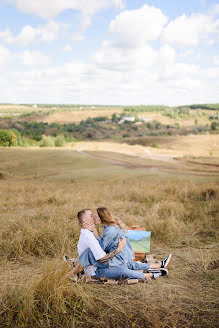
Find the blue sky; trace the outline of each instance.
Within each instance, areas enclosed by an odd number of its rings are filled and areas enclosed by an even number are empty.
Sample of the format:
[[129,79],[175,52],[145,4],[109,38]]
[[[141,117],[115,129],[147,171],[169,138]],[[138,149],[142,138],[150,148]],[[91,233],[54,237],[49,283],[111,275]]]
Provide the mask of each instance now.
[[219,1],[207,0],[186,0],[177,2],[173,0],[64,0],[0,0],[0,102],[21,103],[78,103],[97,104],[161,104],[174,105],[194,103],[219,102]]
[[128,236],[129,239],[139,240],[146,237],[149,238],[150,238],[151,234],[151,232],[147,231],[140,231],[132,230],[128,230],[127,234],[125,235]]

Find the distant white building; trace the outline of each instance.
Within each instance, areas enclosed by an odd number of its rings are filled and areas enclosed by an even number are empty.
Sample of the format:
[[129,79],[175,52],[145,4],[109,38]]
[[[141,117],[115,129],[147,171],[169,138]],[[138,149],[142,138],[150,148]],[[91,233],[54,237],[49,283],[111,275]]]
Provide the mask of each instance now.
[[125,122],[135,122],[136,118],[133,116],[126,116],[122,117],[120,121],[119,120],[118,124],[123,124]]
[[139,117],[139,120],[142,122],[150,122],[153,120],[151,118]]
[[36,104],[34,104],[33,107],[36,108],[39,106]]

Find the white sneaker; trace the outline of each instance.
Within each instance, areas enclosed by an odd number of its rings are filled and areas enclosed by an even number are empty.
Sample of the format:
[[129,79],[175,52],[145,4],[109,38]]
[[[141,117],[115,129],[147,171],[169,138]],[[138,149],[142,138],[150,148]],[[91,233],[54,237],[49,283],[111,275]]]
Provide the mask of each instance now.
[[172,255],[173,254],[169,254],[169,256],[165,258],[165,259],[161,261],[161,268],[168,269],[169,269],[170,263],[171,263]]

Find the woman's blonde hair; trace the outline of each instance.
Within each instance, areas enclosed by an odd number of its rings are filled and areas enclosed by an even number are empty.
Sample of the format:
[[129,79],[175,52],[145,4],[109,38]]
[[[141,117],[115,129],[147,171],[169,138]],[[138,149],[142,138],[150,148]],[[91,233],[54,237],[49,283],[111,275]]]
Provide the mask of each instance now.
[[104,207],[100,207],[102,208],[97,208],[97,212],[102,224],[107,226],[112,225],[118,225],[122,230],[126,229],[126,225],[119,219],[112,216],[108,209]]

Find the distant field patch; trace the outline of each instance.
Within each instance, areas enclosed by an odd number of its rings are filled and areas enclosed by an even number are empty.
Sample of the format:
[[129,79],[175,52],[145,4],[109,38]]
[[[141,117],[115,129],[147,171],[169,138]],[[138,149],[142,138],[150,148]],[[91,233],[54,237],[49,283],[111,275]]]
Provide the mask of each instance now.
[[[138,138],[131,138],[125,141],[127,143],[99,142],[83,142],[77,143],[73,146],[75,150],[94,151],[106,151],[123,153],[128,155],[148,157],[153,159],[155,155],[184,156],[196,156],[219,157],[219,135],[189,135],[187,136],[166,136],[162,137],[158,136]],[[156,148],[152,147],[153,143],[157,144],[160,148]]]
[[192,117],[181,118],[179,119],[173,118],[166,116],[165,116],[163,112],[144,112],[138,113],[138,116],[141,117],[148,118],[154,120],[156,120],[163,124],[167,124],[172,125],[175,123],[179,123],[181,127],[182,126],[188,127],[190,126],[194,126],[195,124],[195,119],[197,119],[198,126],[199,125],[203,125],[209,123],[209,115],[215,113],[215,111],[205,110],[201,110],[202,115],[201,116],[196,114],[194,110],[194,116]]
[[122,109],[115,109],[111,108],[113,109],[95,110],[77,110],[70,112],[56,112],[45,117],[44,117],[43,121],[45,122],[52,123],[58,123],[63,124],[61,123],[75,122],[79,122],[83,120],[86,120],[88,117],[93,118],[103,116],[110,118],[114,113],[118,114],[122,113]]

